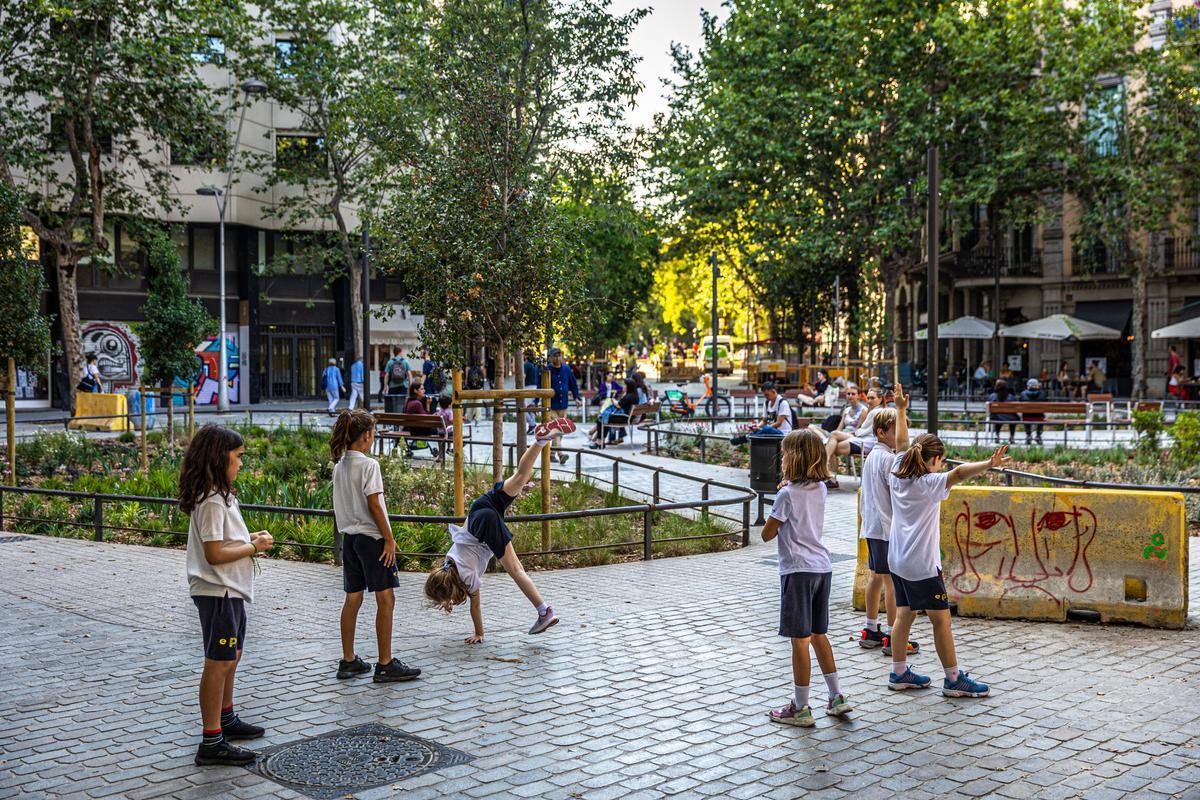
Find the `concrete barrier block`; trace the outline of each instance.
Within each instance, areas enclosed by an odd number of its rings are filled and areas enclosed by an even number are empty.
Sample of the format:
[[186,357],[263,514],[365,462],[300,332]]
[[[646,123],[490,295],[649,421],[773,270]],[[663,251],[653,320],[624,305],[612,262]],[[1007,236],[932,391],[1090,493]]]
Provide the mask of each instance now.
[[82,392],[76,392],[75,417],[106,417],[99,419],[71,419],[69,427],[75,429],[113,431],[125,431],[128,427],[128,409],[127,398],[122,394]]
[[[1063,621],[1071,616],[1137,623],[1154,627],[1183,628],[1188,607],[1188,542],[1182,493],[1107,490],[986,487],[956,487],[941,508],[941,545],[944,577],[950,597],[962,616]],[[860,537],[853,606],[862,609],[862,589],[866,579],[866,547]]]

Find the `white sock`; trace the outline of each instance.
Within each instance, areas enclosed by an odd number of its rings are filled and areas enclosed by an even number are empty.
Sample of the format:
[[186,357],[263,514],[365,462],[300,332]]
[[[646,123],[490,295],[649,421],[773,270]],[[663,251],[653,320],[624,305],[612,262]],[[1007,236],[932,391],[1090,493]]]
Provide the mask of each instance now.
[[537,606],[537,611],[540,616],[545,614],[547,609],[549,608],[548,604],[543,602]]
[[949,668],[945,668],[944,671],[946,678],[952,683],[958,679],[960,671],[957,665]]
[[809,695],[810,687],[806,686],[794,685],[794,696],[793,705],[798,709],[803,707],[809,705]]
[[905,660],[901,662],[892,662],[892,673],[898,676],[902,676],[907,669],[907,664]]
[[831,699],[841,693],[840,690],[838,678],[838,674],[836,671],[831,673],[822,675],[826,683],[828,690],[830,699]]
[[880,626],[878,620],[874,619],[868,618],[865,626],[868,631],[880,631]]

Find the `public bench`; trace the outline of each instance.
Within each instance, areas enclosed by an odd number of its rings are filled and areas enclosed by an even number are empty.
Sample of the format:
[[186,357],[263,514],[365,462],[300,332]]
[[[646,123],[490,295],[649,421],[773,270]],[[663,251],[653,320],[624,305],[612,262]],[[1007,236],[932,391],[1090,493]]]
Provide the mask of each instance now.
[[[1014,424],[1018,421],[1037,426],[1041,430],[1051,426],[1061,427],[1065,438],[1068,427],[1072,424],[1082,425],[1088,428],[1090,436],[1090,420],[1089,416],[1090,406],[1089,402],[1059,402],[1053,401],[1033,402],[992,401],[987,403],[987,425]],[[1016,415],[1016,419],[996,419],[997,414]],[[1026,419],[1027,415],[1043,415],[1043,419]],[[1073,415],[1073,418],[1052,417],[1049,415]]]
[[607,420],[598,422],[600,447],[604,447],[606,443],[606,432],[611,431],[624,431],[629,429],[634,420],[640,420],[645,417],[652,416],[656,419],[660,419],[661,403],[657,400],[636,405],[627,414],[619,410],[613,412]]
[[[375,415],[377,424],[376,436],[379,454],[384,455],[384,441],[391,441],[394,445],[400,442],[405,442],[406,446],[415,441],[422,441],[438,444],[438,452],[434,457],[440,459],[447,445],[453,444],[453,432],[441,415],[433,414],[380,413]],[[463,432],[464,438],[469,438],[471,430],[464,428]]]

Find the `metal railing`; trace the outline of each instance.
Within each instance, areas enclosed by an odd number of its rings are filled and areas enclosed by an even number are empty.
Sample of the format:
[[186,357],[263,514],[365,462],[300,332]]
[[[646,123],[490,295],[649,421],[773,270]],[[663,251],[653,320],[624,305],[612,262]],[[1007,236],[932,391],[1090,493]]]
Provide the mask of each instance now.
[[[749,545],[750,527],[750,503],[756,496],[745,488],[658,466],[645,465],[617,456],[574,448],[556,447],[560,452],[575,453],[574,474],[577,480],[584,476],[583,457],[600,459],[611,463],[611,478],[591,474],[587,477],[595,483],[609,486],[613,494],[621,494],[620,467],[644,469],[652,473],[650,492],[627,485],[623,490],[646,496],[650,502],[604,508],[508,516],[505,521],[512,524],[630,514],[641,515],[642,537],[638,540],[523,552],[518,555],[540,557],[603,549],[626,549],[641,546],[643,559],[651,560],[655,544],[734,537],[740,532],[740,546]],[[186,537],[188,532],[109,524],[106,520],[106,506],[130,503],[171,508],[179,505],[179,499],[4,485],[0,489],[0,530],[10,521],[59,525],[91,529],[93,541],[104,541],[106,532],[122,532],[153,536]],[[5,502],[10,494],[61,497],[92,504],[91,519],[58,519],[25,516],[8,512]],[[699,511],[703,517],[713,517],[737,524],[722,533],[653,538],[655,514],[683,510]],[[660,490],[660,476],[680,478],[698,484],[701,496],[698,500],[664,502]],[[333,510],[250,504],[240,504],[243,512],[309,518],[333,518]],[[464,516],[388,514],[392,523],[435,524],[464,523]],[[335,528],[332,545],[281,540],[274,544],[306,550],[332,551],[335,563],[340,565],[341,535]],[[400,552],[399,556],[410,558],[440,558],[444,553]],[[741,518],[719,513],[718,508],[741,504]],[[734,495],[710,497],[713,488],[731,490]],[[506,443],[510,465],[515,457],[515,444]],[[491,446],[491,442],[475,441],[474,445]]]

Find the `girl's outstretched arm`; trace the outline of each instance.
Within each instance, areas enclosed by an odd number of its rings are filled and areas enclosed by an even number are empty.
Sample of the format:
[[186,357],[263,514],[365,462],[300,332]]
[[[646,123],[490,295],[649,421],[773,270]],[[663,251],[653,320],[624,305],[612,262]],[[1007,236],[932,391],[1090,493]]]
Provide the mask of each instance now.
[[947,488],[951,488],[959,483],[982,474],[992,468],[1006,465],[1011,462],[1012,458],[1007,456],[1007,445],[1003,445],[995,450],[990,459],[983,461],[961,464],[950,471],[947,477]]
[[472,620],[474,630],[474,634],[466,638],[464,641],[469,644],[475,644],[482,643],[484,638],[484,631],[480,597],[480,592],[476,591],[469,596],[470,600],[470,613]]

